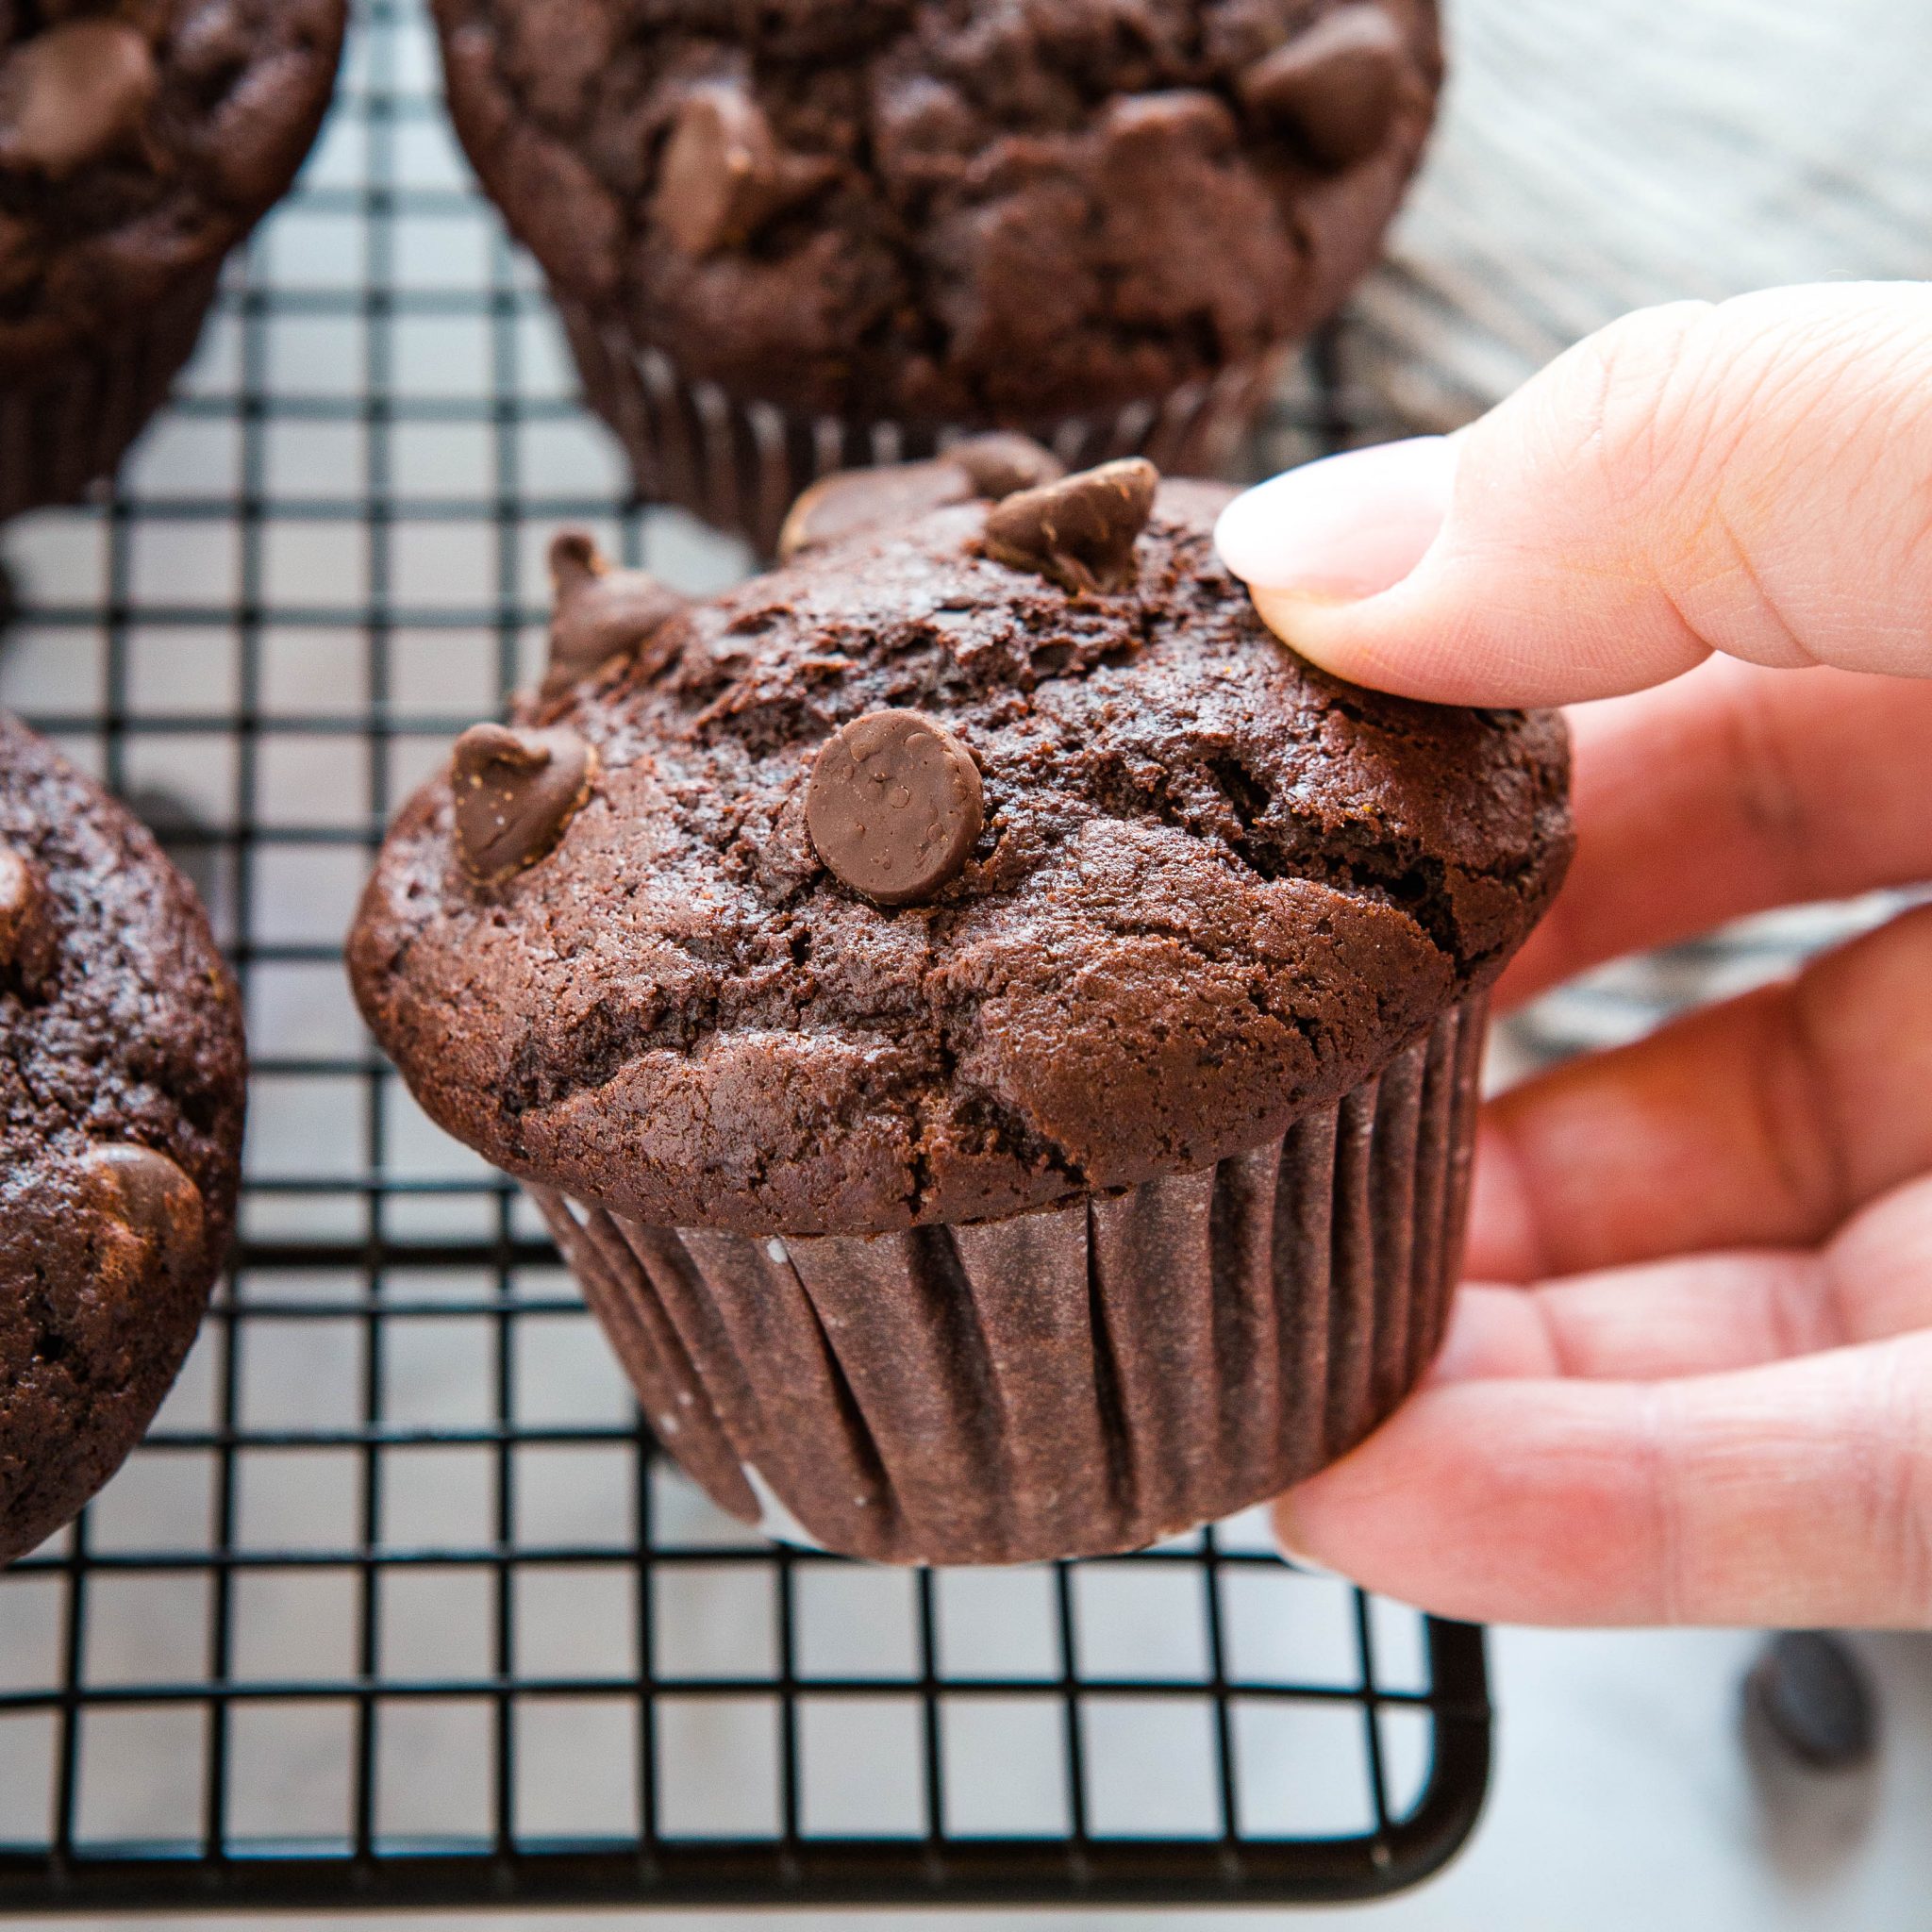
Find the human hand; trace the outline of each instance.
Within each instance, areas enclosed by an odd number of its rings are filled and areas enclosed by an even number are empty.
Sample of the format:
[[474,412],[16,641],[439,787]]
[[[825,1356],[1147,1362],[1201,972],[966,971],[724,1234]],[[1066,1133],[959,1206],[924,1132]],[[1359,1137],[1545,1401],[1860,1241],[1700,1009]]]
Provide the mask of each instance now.
[[[1689,1015],[1633,1046],[1568,1063],[1488,1106],[1479,1141],[1467,1271],[1442,1354],[1418,1395],[1362,1446],[1282,1499],[1277,1524],[1290,1550],[1440,1613],[1520,1623],[1924,1625],[1932,1621],[1932,906],[1814,960],[1797,978]],[[1497,990],[1506,1005],[1615,956],[1672,941],[1748,912],[1932,877],[1932,285],[1796,289],[1641,312],[1583,343],[1458,437],[1388,446],[1289,474],[1229,507],[1219,542],[1273,627],[1305,655],[1350,679],[1449,703],[1574,705],[1577,859],[1555,908]]]

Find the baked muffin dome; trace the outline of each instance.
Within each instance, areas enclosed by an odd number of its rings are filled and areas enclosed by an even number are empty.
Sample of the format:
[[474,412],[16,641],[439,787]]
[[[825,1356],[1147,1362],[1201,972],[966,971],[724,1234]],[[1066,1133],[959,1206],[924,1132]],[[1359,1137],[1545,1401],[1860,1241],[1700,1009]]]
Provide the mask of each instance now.
[[1307,333],[1366,268],[1422,151],[1441,74],[1436,0],[1013,0],[971,8],[936,0],[795,0],[746,8],[705,0],[435,0],[454,119],[484,183],[569,302],[733,396],[844,419],[1028,425],[1162,396]]
[[142,825],[17,721],[0,712],[0,1564],[31,1549],[75,1513],[122,1461],[157,1409],[191,1345],[234,1222],[245,1090],[240,1000],[192,891]]
[[193,347],[224,257],[291,184],[316,134],[331,93],[345,26],[347,0],[0,0],[0,516],[67,497],[113,466]]
[[[1496,973],[1552,896],[1569,854],[1566,732],[1556,716],[1435,708],[1341,685],[1282,647],[1212,554],[1212,521],[1229,492],[1124,464],[990,503],[970,493],[918,516],[801,548],[790,566],[651,625],[627,652],[481,736],[400,813],[350,941],[350,971],[368,1020],[433,1118],[505,1170],[653,1224],[793,1234],[864,1233],[996,1218],[1202,1166],[1269,1139],[1345,1091]],[[876,714],[910,714],[931,741],[902,789],[955,805],[953,751],[964,751],[979,785],[979,825],[952,870],[896,905],[847,881],[810,794],[829,747],[867,759]],[[478,864],[520,841],[521,869]]]

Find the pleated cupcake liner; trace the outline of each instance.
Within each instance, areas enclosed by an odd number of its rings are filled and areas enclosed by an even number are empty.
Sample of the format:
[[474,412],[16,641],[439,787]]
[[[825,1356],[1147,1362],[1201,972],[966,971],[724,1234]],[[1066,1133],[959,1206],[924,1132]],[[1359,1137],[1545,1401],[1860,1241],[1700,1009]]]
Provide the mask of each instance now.
[[113,337],[72,353],[43,371],[0,375],[0,519],[80,498],[92,483],[113,473],[129,446],[162,405],[173,382],[195,348],[219,282],[219,263],[181,281],[138,319]]
[[1440,1343],[1459,1262],[1487,1010],[1480,995],[1453,1009],[1378,1074],[1270,1142],[1204,1171],[997,1222],[867,1237],[768,1238],[645,1225],[545,1188],[530,1191],[621,1358],[660,1443],[724,1510],[848,1554],[891,1562],[1010,1563],[1135,1549],[1272,1496],[1352,1449],[1413,1389]]
[[[928,458],[953,441],[996,425],[865,421],[792,411],[770,403],[739,400],[715,382],[686,377],[671,358],[553,289],[588,400],[617,433],[627,454],[640,497],[681,506],[715,526],[747,538],[762,557],[773,555],[790,505],[814,481],[832,471]],[[1025,430],[1074,471],[1123,456],[1144,455],[1166,474],[1213,476],[1226,471],[1244,435],[1265,408],[1288,352],[1282,349],[1187,384],[1168,395],[1101,413],[997,425]]]

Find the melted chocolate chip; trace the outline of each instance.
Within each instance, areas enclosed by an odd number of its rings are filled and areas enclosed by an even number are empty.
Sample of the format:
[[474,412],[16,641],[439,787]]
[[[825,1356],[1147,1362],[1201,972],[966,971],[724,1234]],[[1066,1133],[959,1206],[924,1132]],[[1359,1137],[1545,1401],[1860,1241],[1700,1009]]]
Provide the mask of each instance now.
[[1072,591],[1117,591],[1131,584],[1136,574],[1135,544],[1152,511],[1159,473],[1142,458],[1111,462],[1008,497],[989,511],[982,543],[988,556],[1012,567],[1036,571]]
[[32,170],[56,180],[130,143],[140,132],[159,83],[153,47],[138,29],[121,21],[83,18],[57,25],[23,43],[0,68],[0,166]]
[[776,551],[783,563],[805,552],[871,529],[908,521],[935,508],[972,500],[979,493],[967,468],[948,457],[935,459],[837,472],[820,479],[797,497],[781,529]]
[[566,729],[525,730],[486,723],[470,728],[458,740],[453,758],[456,853],[463,871],[478,884],[498,884],[539,861],[556,848],[591,793],[598,764],[593,747]]
[[1022,491],[1059,480],[1065,474],[1065,466],[1049,450],[1028,437],[1013,432],[994,432],[964,440],[948,447],[945,458],[968,472],[975,495],[996,501]]
[[1153,155],[1163,155],[1178,148],[1219,154],[1234,147],[1239,132],[1235,117],[1219,98],[1203,91],[1183,89],[1121,96],[1111,103],[1105,117],[1105,133],[1110,144],[1145,147]]
[[144,1241],[170,1274],[186,1274],[201,1261],[205,1238],[205,1208],[200,1190],[174,1160],[157,1150],[138,1144],[96,1142],[83,1156],[83,1164],[102,1207]]
[[781,148],[760,106],[737,84],[721,81],[695,87],[683,102],[663,151],[652,213],[680,251],[695,258],[747,242],[774,213],[824,184],[837,169],[828,158],[790,155]]
[[970,752],[942,723],[913,710],[877,710],[847,724],[820,749],[807,791],[805,806],[808,831],[822,861],[844,883],[880,905],[896,906],[928,897],[961,872],[983,825],[984,805],[979,771]]
[[539,694],[545,700],[557,697],[618,656],[647,660],[653,641],[668,622],[686,608],[691,601],[645,571],[612,568],[586,533],[577,531],[561,533],[553,542],[549,559],[555,597],[547,669]]
[[50,914],[44,880],[37,864],[10,847],[0,845],[0,987],[9,979],[28,993],[39,990],[52,974],[58,956],[58,936]]
[[1342,7],[1246,70],[1237,85],[1245,106],[1259,118],[1282,125],[1297,136],[1316,161],[1335,170],[1349,167],[1375,151],[1386,137],[1399,102],[1407,52],[1400,30],[1379,5],[1360,4]]
[[720,84],[696,89],[683,104],[665,147],[653,212],[680,250],[700,257],[750,234],[775,176],[775,146],[761,108],[737,88]]
[[960,441],[934,458],[835,472],[818,480],[796,499],[780,532],[777,552],[780,562],[859,533],[912,520],[933,509],[978,498],[996,499],[1064,475],[1063,466],[1042,446],[1018,433],[997,432]]

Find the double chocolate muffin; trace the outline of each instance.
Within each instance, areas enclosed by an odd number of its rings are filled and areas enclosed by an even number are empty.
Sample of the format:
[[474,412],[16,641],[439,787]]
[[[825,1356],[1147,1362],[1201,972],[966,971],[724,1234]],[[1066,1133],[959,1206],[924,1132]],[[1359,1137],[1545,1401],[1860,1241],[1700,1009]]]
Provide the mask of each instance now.
[[798,0],[749,8],[703,0],[434,0],[454,120],[484,184],[548,273],[591,401],[622,436],[644,495],[677,501],[769,548],[790,499],[822,471],[923,455],[966,428],[1028,429],[1074,465],[1140,451],[1172,471],[1212,472],[1265,398],[1281,350],[1331,314],[1370,262],[1423,148],[1441,75],[1436,0],[1032,0],[974,8],[935,0]]
[[507,724],[477,726],[397,818],[364,900],[348,956],[361,1008],[430,1115],[532,1189],[623,1356],[662,1442],[724,1507],[752,1518],[769,1502],[830,1546],[892,1560],[1008,1561],[1130,1547],[1266,1497],[1352,1446],[1410,1387],[1435,1348],[1457,1266],[1487,989],[1555,891],[1569,854],[1566,734],[1556,716],[1433,708],[1341,685],[1282,647],[1211,551],[1219,486],[1165,481],[1136,458],[991,497],[965,463],[848,476],[821,487],[791,521],[787,568],[680,611],[653,582],[561,546],[558,675]]
[[0,516],[70,499],[115,467],[192,352],[214,293],[221,259],[289,185],[313,140],[331,92],[345,25],[346,0],[0,0]]
[[117,1468],[151,1420],[191,1346],[232,1226],[239,1179],[245,1087],[240,1001],[192,891],[140,824],[16,721],[0,712],[0,1565],[26,1553],[72,1518]]

